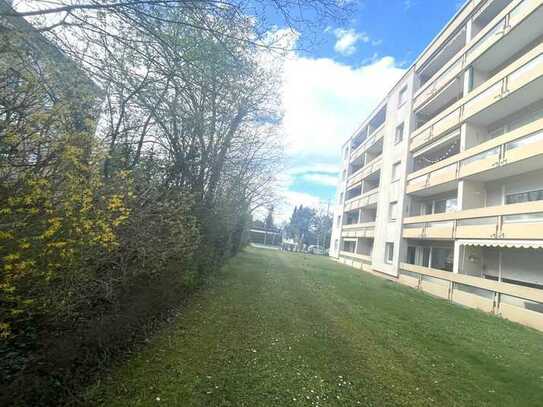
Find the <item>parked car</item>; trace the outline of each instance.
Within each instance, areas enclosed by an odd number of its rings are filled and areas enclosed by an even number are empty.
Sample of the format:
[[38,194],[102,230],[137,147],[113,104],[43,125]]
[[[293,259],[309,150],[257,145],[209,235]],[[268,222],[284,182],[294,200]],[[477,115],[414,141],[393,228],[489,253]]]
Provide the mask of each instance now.
[[308,247],[307,252],[311,254],[318,255],[325,255],[325,250],[323,247],[315,245],[312,245]]

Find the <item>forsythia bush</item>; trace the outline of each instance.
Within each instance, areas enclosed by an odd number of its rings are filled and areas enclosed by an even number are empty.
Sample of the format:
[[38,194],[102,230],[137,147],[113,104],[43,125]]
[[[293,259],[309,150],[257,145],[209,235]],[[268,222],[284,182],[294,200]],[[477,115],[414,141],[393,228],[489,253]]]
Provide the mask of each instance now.
[[18,321],[36,313],[67,313],[73,304],[79,287],[84,287],[84,281],[94,278],[91,271],[86,265],[92,256],[101,256],[116,250],[119,243],[118,228],[128,221],[130,214],[129,206],[132,195],[127,175],[119,173],[115,191],[109,192],[102,184],[99,170],[85,160],[83,149],[66,143],[60,151],[59,163],[53,170],[56,174],[35,175],[31,173],[22,175],[13,184],[3,185],[0,206],[0,257],[1,261],[0,288],[1,309],[0,314],[0,337],[5,339],[16,334],[14,328]]

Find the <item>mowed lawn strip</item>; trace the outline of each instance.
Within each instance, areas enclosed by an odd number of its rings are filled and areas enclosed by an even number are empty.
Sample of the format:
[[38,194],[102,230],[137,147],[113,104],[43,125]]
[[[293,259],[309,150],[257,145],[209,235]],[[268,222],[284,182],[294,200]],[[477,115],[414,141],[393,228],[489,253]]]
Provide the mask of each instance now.
[[90,405],[125,406],[286,406],[543,406],[543,334],[478,311],[463,308],[374,276],[339,265],[327,258],[249,248],[227,264],[169,327],[158,334],[145,349],[120,366],[107,378],[87,391],[84,398]]

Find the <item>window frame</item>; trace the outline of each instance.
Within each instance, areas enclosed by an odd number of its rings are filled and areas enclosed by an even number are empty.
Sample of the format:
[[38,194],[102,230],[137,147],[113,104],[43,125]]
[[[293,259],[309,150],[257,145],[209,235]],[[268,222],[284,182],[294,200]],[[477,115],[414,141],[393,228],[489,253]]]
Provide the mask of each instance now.
[[[395,182],[400,180],[401,178],[401,166],[402,162],[400,160],[392,165],[392,182]],[[397,169],[397,173],[396,175],[396,171]]]
[[[407,96],[408,86],[406,85],[404,85],[400,90],[398,94],[398,108],[402,107],[407,101]],[[403,96],[403,101],[402,99]]]
[[394,242],[386,242],[385,245],[385,263],[388,264],[393,264],[394,258]]
[[[400,125],[396,126],[394,137],[394,145],[397,145],[404,141],[405,127],[405,122],[402,122]],[[401,131],[398,130],[402,129],[401,130]]]
[[388,215],[389,222],[395,222],[397,221],[399,216],[398,211],[399,205],[398,201],[393,201],[389,203],[389,217]]

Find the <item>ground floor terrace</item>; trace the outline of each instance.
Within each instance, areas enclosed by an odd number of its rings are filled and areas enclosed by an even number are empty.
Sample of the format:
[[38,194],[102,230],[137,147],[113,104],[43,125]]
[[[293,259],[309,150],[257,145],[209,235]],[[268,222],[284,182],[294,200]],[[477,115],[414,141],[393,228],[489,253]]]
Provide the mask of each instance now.
[[[543,240],[456,239],[418,239],[404,239],[399,255],[397,267],[392,274],[399,282],[453,302],[486,311],[543,331]],[[373,239],[361,238],[350,238],[344,244],[338,260],[345,264],[368,271],[380,271],[372,266],[376,260],[371,256]],[[390,262],[395,258],[391,253]]]
[[540,406],[543,392],[543,334],[523,326],[434,297],[389,280],[342,265],[326,257],[250,248],[231,260],[172,320],[141,349],[115,368],[109,377],[90,387],[80,400],[88,405],[121,406],[245,406],[249,407],[320,406],[327,407],[380,406]]

